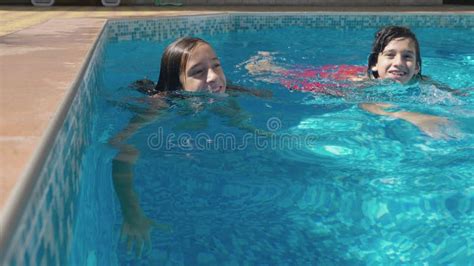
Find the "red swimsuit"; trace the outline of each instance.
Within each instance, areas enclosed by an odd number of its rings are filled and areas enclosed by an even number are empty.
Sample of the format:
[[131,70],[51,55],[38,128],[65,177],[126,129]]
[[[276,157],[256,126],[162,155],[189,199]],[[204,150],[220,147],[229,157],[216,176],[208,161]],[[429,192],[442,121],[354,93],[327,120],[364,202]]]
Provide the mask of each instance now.
[[[289,89],[296,90],[327,94],[335,96],[344,96],[343,92],[337,88],[344,88],[351,85],[347,82],[350,77],[361,76],[365,74],[366,68],[365,66],[351,65],[325,65],[319,67],[307,69],[295,70],[289,70],[281,71],[281,74],[287,78],[279,80],[279,83]],[[313,81],[318,80],[320,81]]]

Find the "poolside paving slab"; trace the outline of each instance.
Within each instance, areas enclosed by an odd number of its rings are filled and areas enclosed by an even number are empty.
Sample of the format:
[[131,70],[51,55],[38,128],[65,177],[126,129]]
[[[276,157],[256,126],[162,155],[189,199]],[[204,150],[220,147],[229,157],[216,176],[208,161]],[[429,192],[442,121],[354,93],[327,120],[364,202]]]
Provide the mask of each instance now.
[[1,89],[0,106],[0,146],[1,150],[0,159],[1,170],[0,175],[0,208],[4,205],[13,188],[18,181],[29,162],[52,121],[73,84],[96,40],[107,19],[95,18],[78,18],[76,19],[53,19],[20,31],[0,37],[0,85]]

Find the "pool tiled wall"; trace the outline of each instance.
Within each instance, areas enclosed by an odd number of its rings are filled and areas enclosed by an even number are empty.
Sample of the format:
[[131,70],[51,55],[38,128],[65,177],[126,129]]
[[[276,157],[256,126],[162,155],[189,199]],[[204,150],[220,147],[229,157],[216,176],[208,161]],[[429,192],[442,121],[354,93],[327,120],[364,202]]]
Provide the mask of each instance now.
[[361,14],[353,15],[340,15],[324,14],[316,15],[308,13],[305,15],[274,15],[260,16],[255,18],[247,15],[233,15],[233,27],[235,31],[269,29],[273,29],[290,26],[309,28],[361,29],[368,28],[377,28],[388,25],[400,25],[414,27],[468,28],[474,26],[474,16],[446,15],[400,15],[396,16],[386,15]]
[[157,40],[172,39],[189,35],[195,36],[203,34],[217,34],[231,31],[232,29],[231,17],[228,15],[212,15],[208,16],[195,16],[181,17],[161,18],[149,20],[142,19],[132,20],[110,21],[109,25],[107,38],[112,41],[137,40],[135,39],[146,40]]
[[215,34],[233,31],[254,31],[266,29],[275,29],[290,26],[309,28],[361,29],[366,28],[377,28],[388,25],[401,25],[413,27],[464,28],[474,28],[474,15],[444,14],[397,15],[366,13],[349,14],[331,13],[309,13],[271,13],[245,14],[233,13],[221,15],[200,16],[192,17],[179,17],[148,20],[118,21],[110,21],[108,38],[113,41],[134,40],[138,39],[159,41],[182,36],[197,36],[203,34]]

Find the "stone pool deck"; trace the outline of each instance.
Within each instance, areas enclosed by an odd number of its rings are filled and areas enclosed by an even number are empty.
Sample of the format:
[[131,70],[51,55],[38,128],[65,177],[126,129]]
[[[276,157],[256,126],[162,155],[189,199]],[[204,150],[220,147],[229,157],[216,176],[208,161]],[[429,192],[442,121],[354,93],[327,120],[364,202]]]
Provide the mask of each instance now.
[[233,7],[229,6],[215,7],[159,7],[143,6],[110,8],[85,6],[78,7],[62,6],[43,8],[24,6],[0,6],[0,177],[0,222],[7,207],[14,208],[12,197],[17,197],[23,185],[21,181],[27,172],[35,170],[31,163],[35,157],[42,158],[41,150],[47,149],[47,145],[43,141],[48,132],[52,130],[53,121],[58,118],[58,112],[65,107],[61,104],[67,99],[72,87],[78,82],[77,77],[87,62],[87,58],[107,19],[206,14],[233,12],[294,12],[298,11],[311,12],[399,12],[408,13],[431,12],[449,12],[474,14],[474,6],[442,5],[444,6],[372,7],[268,6]]

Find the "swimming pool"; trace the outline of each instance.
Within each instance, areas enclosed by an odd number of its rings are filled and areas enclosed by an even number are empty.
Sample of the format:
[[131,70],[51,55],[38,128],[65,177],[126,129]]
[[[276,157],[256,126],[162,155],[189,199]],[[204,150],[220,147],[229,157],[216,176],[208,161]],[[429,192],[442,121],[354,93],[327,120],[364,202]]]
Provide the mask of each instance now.
[[[410,25],[419,36],[423,59],[423,73],[460,90],[474,87],[473,16],[445,15],[403,15],[286,13],[282,14],[237,14],[128,21],[109,21],[57,141],[43,170],[5,258],[20,265],[28,261],[95,265],[132,264],[381,264],[451,263],[464,265],[474,261],[474,220],[473,145],[473,95],[453,96],[425,86],[410,88],[381,84],[345,99],[288,90],[280,85],[251,77],[240,64],[261,50],[273,52],[276,62],[289,67],[350,64],[365,64],[374,31],[380,26],[390,24]],[[272,138],[246,138],[246,132],[230,124],[228,119],[208,110],[215,105],[228,105],[229,98],[205,96],[202,110],[184,109],[179,103],[162,118],[137,133],[129,142],[140,148],[141,156],[136,166],[135,185],[146,214],[160,223],[169,225],[170,230],[155,230],[152,234],[153,250],[139,259],[127,253],[125,245],[118,242],[121,218],[111,181],[111,161],[116,151],[107,145],[108,139],[122,129],[133,114],[125,104],[132,98],[137,106],[144,106],[127,85],[145,76],[154,79],[158,76],[160,52],[172,39],[184,35],[200,36],[212,43],[220,57],[229,80],[248,87],[272,90],[271,100],[242,95],[233,98],[245,113],[250,115],[252,125],[276,133]],[[448,117],[457,123],[450,140],[436,140],[428,137],[409,124],[368,114],[358,108],[358,103],[373,100],[395,103],[404,108]],[[221,133],[229,134],[229,140],[218,139]],[[158,138],[161,142],[150,142],[150,135]],[[285,136],[295,137],[285,143]]]

